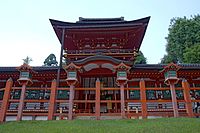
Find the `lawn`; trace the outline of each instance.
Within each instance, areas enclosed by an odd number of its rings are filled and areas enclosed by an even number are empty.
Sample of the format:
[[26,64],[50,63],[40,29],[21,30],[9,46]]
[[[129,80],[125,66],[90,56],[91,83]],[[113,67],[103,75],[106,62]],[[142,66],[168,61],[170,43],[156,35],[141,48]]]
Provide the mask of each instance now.
[[65,120],[57,121],[31,121],[11,122],[7,122],[0,125],[0,133],[200,133],[200,119],[194,118],[162,118],[158,119],[154,119],[136,120],[99,120],[101,121],[93,120],[77,120],[69,121]]

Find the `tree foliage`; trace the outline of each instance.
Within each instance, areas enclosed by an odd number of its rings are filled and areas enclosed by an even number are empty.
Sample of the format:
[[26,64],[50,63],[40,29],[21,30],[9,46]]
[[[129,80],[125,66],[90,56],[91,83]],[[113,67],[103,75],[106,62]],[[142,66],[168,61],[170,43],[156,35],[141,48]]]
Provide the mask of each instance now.
[[28,56],[24,59],[22,59],[24,64],[28,64],[29,65],[31,61],[33,61],[31,57]]
[[186,49],[185,53],[183,55],[185,64],[186,63],[200,63],[200,43],[197,44],[191,47]]
[[199,63],[200,57],[199,59],[198,52],[196,53],[192,52],[195,51],[195,48],[199,48],[200,43],[200,15],[196,15],[189,18],[189,19],[185,17],[181,18],[175,18],[171,19],[170,25],[168,30],[169,32],[168,37],[166,37],[167,42],[166,49],[167,55],[164,55],[164,56],[161,61],[161,63],[168,63],[172,62],[177,63]]
[[138,56],[137,56],[135,61],[134,64],[146,64],[147,63],[147,59],[146,59],[141,51],[139,51],[138,54]]

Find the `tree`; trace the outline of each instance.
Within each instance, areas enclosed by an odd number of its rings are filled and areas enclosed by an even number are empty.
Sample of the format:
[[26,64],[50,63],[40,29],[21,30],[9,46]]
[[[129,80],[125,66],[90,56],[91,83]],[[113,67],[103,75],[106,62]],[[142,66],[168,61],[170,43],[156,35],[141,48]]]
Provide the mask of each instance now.
[[[191,47],[197,47],[195,46],[199,45],[200,39],[200,15],[195,15],[197,16],[193,16],[190,18],[189,19],[185,17],[181,18],[175,18],[171,19],[170,25],[168,30],[169,32],[168,36],[166,38],[167,42],[166,49],[167,55],[163,55],[165,56],[161,59],[161,63],[168,63],[172,62],[177,63],[198,63],[197,60],[200,60],[200,58],[194,60],[192,59],[188,60],[188,57],[193,56],[189,54],[193,54],[195,53],[188,51],[194,49]],[[187,54],[184,53],[188,52],[187,53]]]
[[166,64],[173,62],[173,63],[177,63],[178,62],[176,58],[174,56],[170,55],[163,55],[165,56],[161,59],[161,63],[163,64],[167,63]]
[[22,59],[24,64],[28,64],[29,65],[32,60],[33,62],[32,58],[31,58],[27,56],[25,59]]
[[183,55],[185,64],[186,63],[200,63],[200,43],[197,44],[191,47],[186,49],[185,53]]
[[56,56],[54,54],[50,54],[45,60],[44,62],[44,66],[57,66],[58,62],[56,60]]
[[147,63],[146,59],[147,60],[144,56],[142,52],[140,50],[138,53],[138,56],[137,56],[135,61],[134,64],[146,64]]

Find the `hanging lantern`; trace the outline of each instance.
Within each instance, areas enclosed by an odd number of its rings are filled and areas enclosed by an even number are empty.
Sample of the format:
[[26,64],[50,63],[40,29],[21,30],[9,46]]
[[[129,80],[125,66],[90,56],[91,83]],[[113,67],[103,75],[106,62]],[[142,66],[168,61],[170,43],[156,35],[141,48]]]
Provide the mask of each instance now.
[[32,76],[30,72],[28,71],[21,71],[20,74],[19,80],[30,80]]
[[120,80],[127,80],[127,72],[125,71],[118,71],[117,74],[117,78],[118,82]]
[[67,74],[67,80],[77,80],[77,72],[75,71],[68,71]]
[[168,70],[170,71],[167,71],[164,73],[165,79],[166,80],[174,78],[177,78],[177,72],[173,70]]
[[77,66],[73,63],[71,63],[68,65],[63,67],[64,69],[67,73],[67,77],[66,82],[67,80],[68,84],[76,84],[78,80],[77,76],[77,72],[79,71],[81,67]]
[[18,81],[20,84],[24,82],[27,82],[28,84],[32,84],[32,76],[31,72],[34,72],[31,67],[31,66],[28,65],[28,64],[25,64],[21,65],[21,66],[17,68],[19,70],[20,74]]
[[176,64],[172,63],[168,64],[166,67],[165,65],[164,69],[160,72],[164,74],[165,80],[165,84],[170,85],[168,84],[172,83],[176,84],[177,83],[179,79],[178,80],[177,72],[180,68],[181,67]]
[[117,74],[117,78],[116,81],[118,85],[123,84],[124,84],[128,81],[127,77],[127,73],[128,73],[131,67],[124,64],[125,63],[120,63],[120,64],[114,67],[114,69],[115,69]]

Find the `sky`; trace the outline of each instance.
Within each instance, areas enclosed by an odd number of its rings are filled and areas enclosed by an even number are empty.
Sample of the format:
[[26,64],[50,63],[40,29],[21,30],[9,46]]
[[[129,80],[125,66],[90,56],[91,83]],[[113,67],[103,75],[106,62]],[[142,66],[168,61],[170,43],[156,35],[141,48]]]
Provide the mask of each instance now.
[[48,55],[54,52],[59,62],[60,44],[49,21],[50,18],[62,21],[71,22],[76,22],[79,17],[92,18],[111,18],[124,16],[125,20],[132,20],[139,19],[144,17],[151,16],[147,30],[140,49],[146,58],[148,64],[154,64],[159,63],[161,58],[166,54],[165,50],[166,42],[165,38],[168,34],[168,29],[170,21],[173,17],[189,17],[192,15],[200,14],[200,0],[130,0],[0,0],[0,66],[19,66],[23,63],[23,59],[28,56],[32,58],[31,66],[41,66]]

